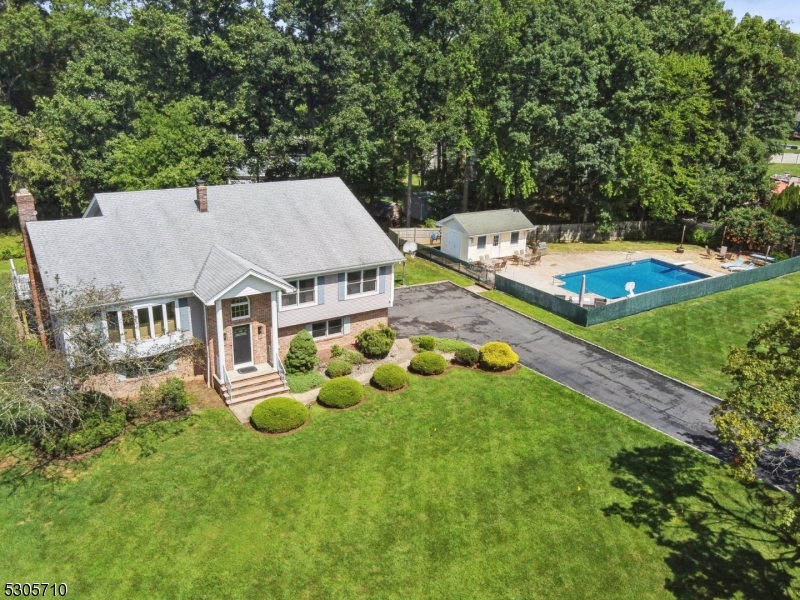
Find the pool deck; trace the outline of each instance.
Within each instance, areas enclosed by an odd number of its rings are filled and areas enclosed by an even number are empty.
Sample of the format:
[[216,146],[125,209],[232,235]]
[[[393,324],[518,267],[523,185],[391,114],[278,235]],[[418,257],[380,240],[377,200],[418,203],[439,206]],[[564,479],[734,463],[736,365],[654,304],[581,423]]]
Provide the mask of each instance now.
[[[591,252],[555,252],[544,255],[538,265],[530,267],[510,265],[499,274],[539,290],[552,294],[560,294],[569,297],[576,295],[555,284],[557,275],[651,258],[657,259],[670,264],[680,264],[685,269],[709,276],[721,276],[729,273],[720,266],[724,261],[718,259],[715,254],[710,258],[705,257],[705,253],[687,251],[681,254],[668,251],[595,251]],[[595,294],[587,293],[586,298],[597,298]]]

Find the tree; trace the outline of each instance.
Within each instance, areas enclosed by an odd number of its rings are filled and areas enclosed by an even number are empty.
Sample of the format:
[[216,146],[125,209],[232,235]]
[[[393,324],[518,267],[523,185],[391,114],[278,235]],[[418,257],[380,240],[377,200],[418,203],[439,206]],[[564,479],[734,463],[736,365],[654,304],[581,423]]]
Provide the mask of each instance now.
[[[800,440],[800,305],[776,322],[763,324],[756,328],[746,348],[732,348],[725,371],[731,376],[734,387],[722,402],[711,411],[711,418],[721,442],[733,450],[735,456],[732,465],[737,475],[745,479],[752,479],[759,461],[769,451],[777,451],[781,445]],[[795,493],[792,506],[786,509],[783,519],[783,527],[796,544],[800,543],[800,500]]]
[[319,363],[319,359],[316,346],[311,335],[307,330],[303,329],[299,333],[295,335],[290,344],[290,347],[285,359],[285,365],[288,374],[300,374],[309,372],[315,368]]
[[750,249],[757,249],[769,246],[773,248],[782,248],[789,244],[795,233],[794,228],[787,223],[785,219],[772,214],[764,208],[741,207],[729,211],[724,218],[724,223],[728,229],[727,238],[737,244],[743,245]]

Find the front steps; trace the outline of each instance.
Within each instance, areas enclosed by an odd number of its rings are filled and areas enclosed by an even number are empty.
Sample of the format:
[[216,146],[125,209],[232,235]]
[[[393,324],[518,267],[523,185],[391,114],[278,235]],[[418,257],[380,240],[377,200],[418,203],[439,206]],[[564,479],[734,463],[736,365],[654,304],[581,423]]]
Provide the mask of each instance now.
[[263,399],[288,393],[288,387],[285,386],[279,374],[275,371],[268,373],[256,373],[251,377],[239,379],[231,382],[231,393],[229,396],[226,386],[220,384],[220,392],[227,405],[231,405],[250,401]]

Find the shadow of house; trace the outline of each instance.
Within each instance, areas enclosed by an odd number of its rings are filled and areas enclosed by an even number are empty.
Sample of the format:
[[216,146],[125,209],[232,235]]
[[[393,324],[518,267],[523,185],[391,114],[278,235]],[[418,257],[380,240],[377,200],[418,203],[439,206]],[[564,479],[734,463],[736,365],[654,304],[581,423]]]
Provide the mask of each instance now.
[[681,599],[692,600],[719,598],[777,599],[792,598],[793,570],[796,564],[795,552],[781,554],[786,548],[776,528],[770,526],[770,510],[785,500],[759,483],[747,486],[744,494],[731,494],[726,481],[708,477],[710,471],[708,458],[688,447],[667,444],[656,447],[642,447],[621,451],[611,460],[612,484],[630,498],[628,503],[615,503],[603,510],[606,516],[615,516],[642,530],[668,551],[665,562],[673,574],[665,583],[665,589]]

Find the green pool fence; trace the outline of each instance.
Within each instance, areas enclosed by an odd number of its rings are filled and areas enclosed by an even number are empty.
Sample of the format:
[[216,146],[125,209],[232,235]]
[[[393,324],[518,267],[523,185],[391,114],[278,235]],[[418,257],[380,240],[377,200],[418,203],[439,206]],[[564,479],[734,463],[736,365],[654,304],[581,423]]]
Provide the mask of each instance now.
[[661,289],[614,301],[604,306],[592,307],[584,307],[508,278],[499,274],[495,274],[495,289],[549,311],[579,325],[591,326],[657,308],[719,292],[733,289],[800,271],[800,256],[753,269],[705,279]]

